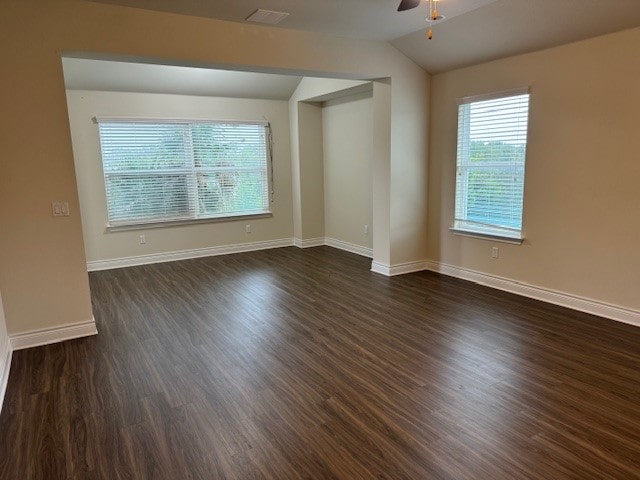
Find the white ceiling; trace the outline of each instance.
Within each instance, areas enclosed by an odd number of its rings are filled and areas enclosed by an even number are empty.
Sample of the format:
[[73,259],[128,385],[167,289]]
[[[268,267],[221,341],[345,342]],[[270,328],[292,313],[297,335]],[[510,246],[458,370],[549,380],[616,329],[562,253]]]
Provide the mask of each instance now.
[[294,76],[186,67],[75,58],[62,58],[66,89],[75,90],[91,90],[160,93],[222,97],[288,100],[303,77]]
[[288,12],[289,16],[275,27],[318,32],[343,36],[388,41],[429,72],[439,72],[511,55],[532,51],[634,27],[640,26],[640,0],[439,0],[439,12],[447,17],[434,28],[434,40],[428,41],[425,37],[427,7],[425,2],[418,8],[403,12],[396,12],[398,0],[91,0],[98,2],[241,22],[257,8]]

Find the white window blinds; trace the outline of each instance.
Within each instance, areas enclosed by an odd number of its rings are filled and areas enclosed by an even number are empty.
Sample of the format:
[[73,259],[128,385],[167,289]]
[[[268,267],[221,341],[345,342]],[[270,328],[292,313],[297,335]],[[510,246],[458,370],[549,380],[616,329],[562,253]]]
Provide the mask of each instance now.
[[153,120],[154,121],[98,119],[106,193],[109,226],[117,226],[269,213],[270,129],[268,124],[221,122]]
[[460,103],[458,113],[457,166],[454,230],[518,239],[521,238],[529,100],[529,92],[525,91],[511,92],[505,96],[493,95],[489,97],[463,99]]

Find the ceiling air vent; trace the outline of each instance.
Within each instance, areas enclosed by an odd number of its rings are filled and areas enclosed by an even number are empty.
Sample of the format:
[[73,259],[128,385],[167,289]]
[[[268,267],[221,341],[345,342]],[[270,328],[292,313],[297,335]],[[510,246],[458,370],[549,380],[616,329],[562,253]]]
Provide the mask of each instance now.
[[248,21],[258,23],[269,24],[273,25],[277,24],[289,15],[289,13],[283,12],[273,11],[261,9],[258,9],[245,19]]

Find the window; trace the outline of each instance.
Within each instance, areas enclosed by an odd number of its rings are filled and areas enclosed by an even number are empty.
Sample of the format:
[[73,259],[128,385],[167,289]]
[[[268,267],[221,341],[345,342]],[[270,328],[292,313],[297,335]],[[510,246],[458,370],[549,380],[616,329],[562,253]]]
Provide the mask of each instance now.
[[270,126],[265,123],[244,123],[238,122],[98,119],[108,213],[108,226],[113,227],[153,223],[219,218],[269,213],[270,141]]
[[529,101],[528,89],[502,94],[462,99],[459,104],[458,117],[457,163],[454,231],[521,241],[525,166]]

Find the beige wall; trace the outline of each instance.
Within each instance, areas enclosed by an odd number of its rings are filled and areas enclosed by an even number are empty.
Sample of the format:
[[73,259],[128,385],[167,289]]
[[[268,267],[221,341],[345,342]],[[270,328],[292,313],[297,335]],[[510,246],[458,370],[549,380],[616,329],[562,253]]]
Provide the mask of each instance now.
[[[391,81],[391,157],[389,177],[390,224],[388,230],[390,237],[390,265],[399,265],[414,261],[419,258],[425,258],[427,251],[427,244],[424,240],[427,236],[428,158],[420,155],[423,150],[429,150],[429,115],[423,119],[421,113],[424,108],[429,109],[430,95],[430,83],[415,77],[407,84],[398,87],[395,77]],[[396,87],[408,89],[413,92],[421,86],[420,94],[412,94],[410,99],[396,94]],[[376,236],[381,225],[376,221]]]
[[[86,255],[87,262],[219,246],[232,244],[292,238],[291,166],[288,109],[288,101],[217,98],[193,96],[138,93],[82,91],[68,91],[67,95]],[[107,222],[106,200],[97,126],[91,119],[96,116],[214,119],[248,121],[270,121],[274,142],[273,161],[274,183],[274,196],[271,204],[272,218],[238,220],[126,231],[108,231],[104,228]],[[139,234],[145,234],[146,244],[139,244]],[[251,233],[245,233],[245,224],[251,224]]]
[[305,77],[301,81],[289,100],[293,186],[294,237],[301,241],[324,237],[324,199],[323,182],[319,182],[318,178],[323,178],[323,143],[321,99],[339,92],[364,85],[369,82],[341,79]]
[[[399,195],[384,199],[398,215],[394,223],[402,234],[393,239],[391,253],[398,259],[422,260],[426,237],[422,225],[426,212],[424,188],[426,181],[428,106],[429,75],[387,43],[351,39],[128,8],[81,1],[51,0],[46,2],[31,0],[6,0],[0,3],[0,54],[2,61],[0,80],[0,103],[3,107],[0,126],[3,155],[0,162],[0,281],[9,333],[15,333],[88,320],[92,314],[61,62],[62,52],[87,52],[115,57],[155,58],[174,64],[232,67],[357,79],[391,78],[389,93],[391,98],[389,156],[380,171],[387,169],[390,175],[373,181]],[[51,215],[51,203],[54,199],[70,201],[71,217],[53,219]],[[404,177],[410,179],[406,188],[401,189]]]
[[[331,238],[368,248],[372,248],[372,237],[371,232],[373,215],[372,208],[372,157],[373,141],[372,92],[340,98],[326,102],[322,110],[322,120],[324,163],[324,200],[325,236]],[[369,228],[369,233],[365,235],[364,228],[366,224]]]
[[[391,266],[391,249],[392,245],[391,236],[391,184],[387,179],[391,178],[391,164],[387,160],[391,154],[391,117],[392,85],[389,79],[373,82],[372,114],[373,118],[373,143],[372,174],[374,226],[372,234],[373,244],[373,262],[383,266]],[[426,197],[426,178],[422,188]],[[426,207],[422,213],[426,223]],[[427,248],[425,243],[422,248]]]
[[[640,32],[639,28],[535,53],[510,58],[434,76],[432,82],[428,257],[433,260],[636,310],[640,309],[640,156],[639,116],[640,106]],[[498,91],[531,85],[529,142],[527,155],[523,228],[526,242],[519,246],[453,235],[448,230],[453,220],[456,149],[456,97]],[[500,247],[500,259],[492,259],[490,254],[493,245]]]
[[[402,210],[403,215],[399,219],[415,218],[416,222],[412,226],[416,235],[407,239],[408,243],[397,242],[395,247],[398,254],[411,259],[425,258],[426,252],[426,159],[418,161],[411,155],[394,157],[394,146],[401,151],[399,138],[402,132],[397,131],[392,123],[394,112],[392,104],[396,106],[399,116],[404,104],[392,103],[392,79],[384,78],[370,82],[317,78],[303,78],[290,101],[290,113],[292,148],[292,164],[294,203],[294,234],[297,239],[312,239],[314,235],[306,235],[302,226],[311,222],[324,226],[324,189],[319,187],[316,176],[322,173],[322,155],[318,156],[322,147],[320,103],[364,92],[372,92],[371,108],[373,144],[371,163],[372,224],[374,228],[370,232],[374,263],[388,267],[391,261],[392,245],[390,212],[392,204],[396,205],[400,199],[391,199],[391,163],[398,163],[404,171],[413,173],[412,178],[406,181],[408,192],[415,190],[416,196],[408,195],[413,201],[412,208]],[[405,146],[409,151],[416,146],[426,147],[424,134],[418,135],[417,125],[427,128],[426,118],[411,115],[428,93],[428,77],[421,90],[417,89],[419,82],[414,85],[417,102],[409,112],[405,110],[404,116],[415,119],[416,125],[408,129],[408,136],[419,143]],[[310,168],[317,170],[315,176],[304,175],[310,157],[300,156],[299,132],[309,130],[316,145]],[[313,228],[315,236],[324,236],[324,228]],[[309,105],[304,108],[305,115],[299,116],[300,105]],[[302,206],[306,204],[305,215],[302,215]],[[306,181],[312,182],[312,188],[308,188]],[[422,185],[417,189],[419,181]]]
[[[4,363],[8,353],[10,349],[9,338],[6,326],[6,321],[5,317],[3,304],[2,300],[2,296],[0,293],[0,394],[2,393],[2,382],[8,380],[2,376],[6,367],[7,368]],[[2,405],[2,397],[0,396],[0,410]]]
[[297,102],[297,116],[299,128],[297,130],[299,154],[300,209],[300,237],[295,237],[303,240],[309,240],[324,237],[324,220],[323,157],[322,109],[321,104],[302,102]]

